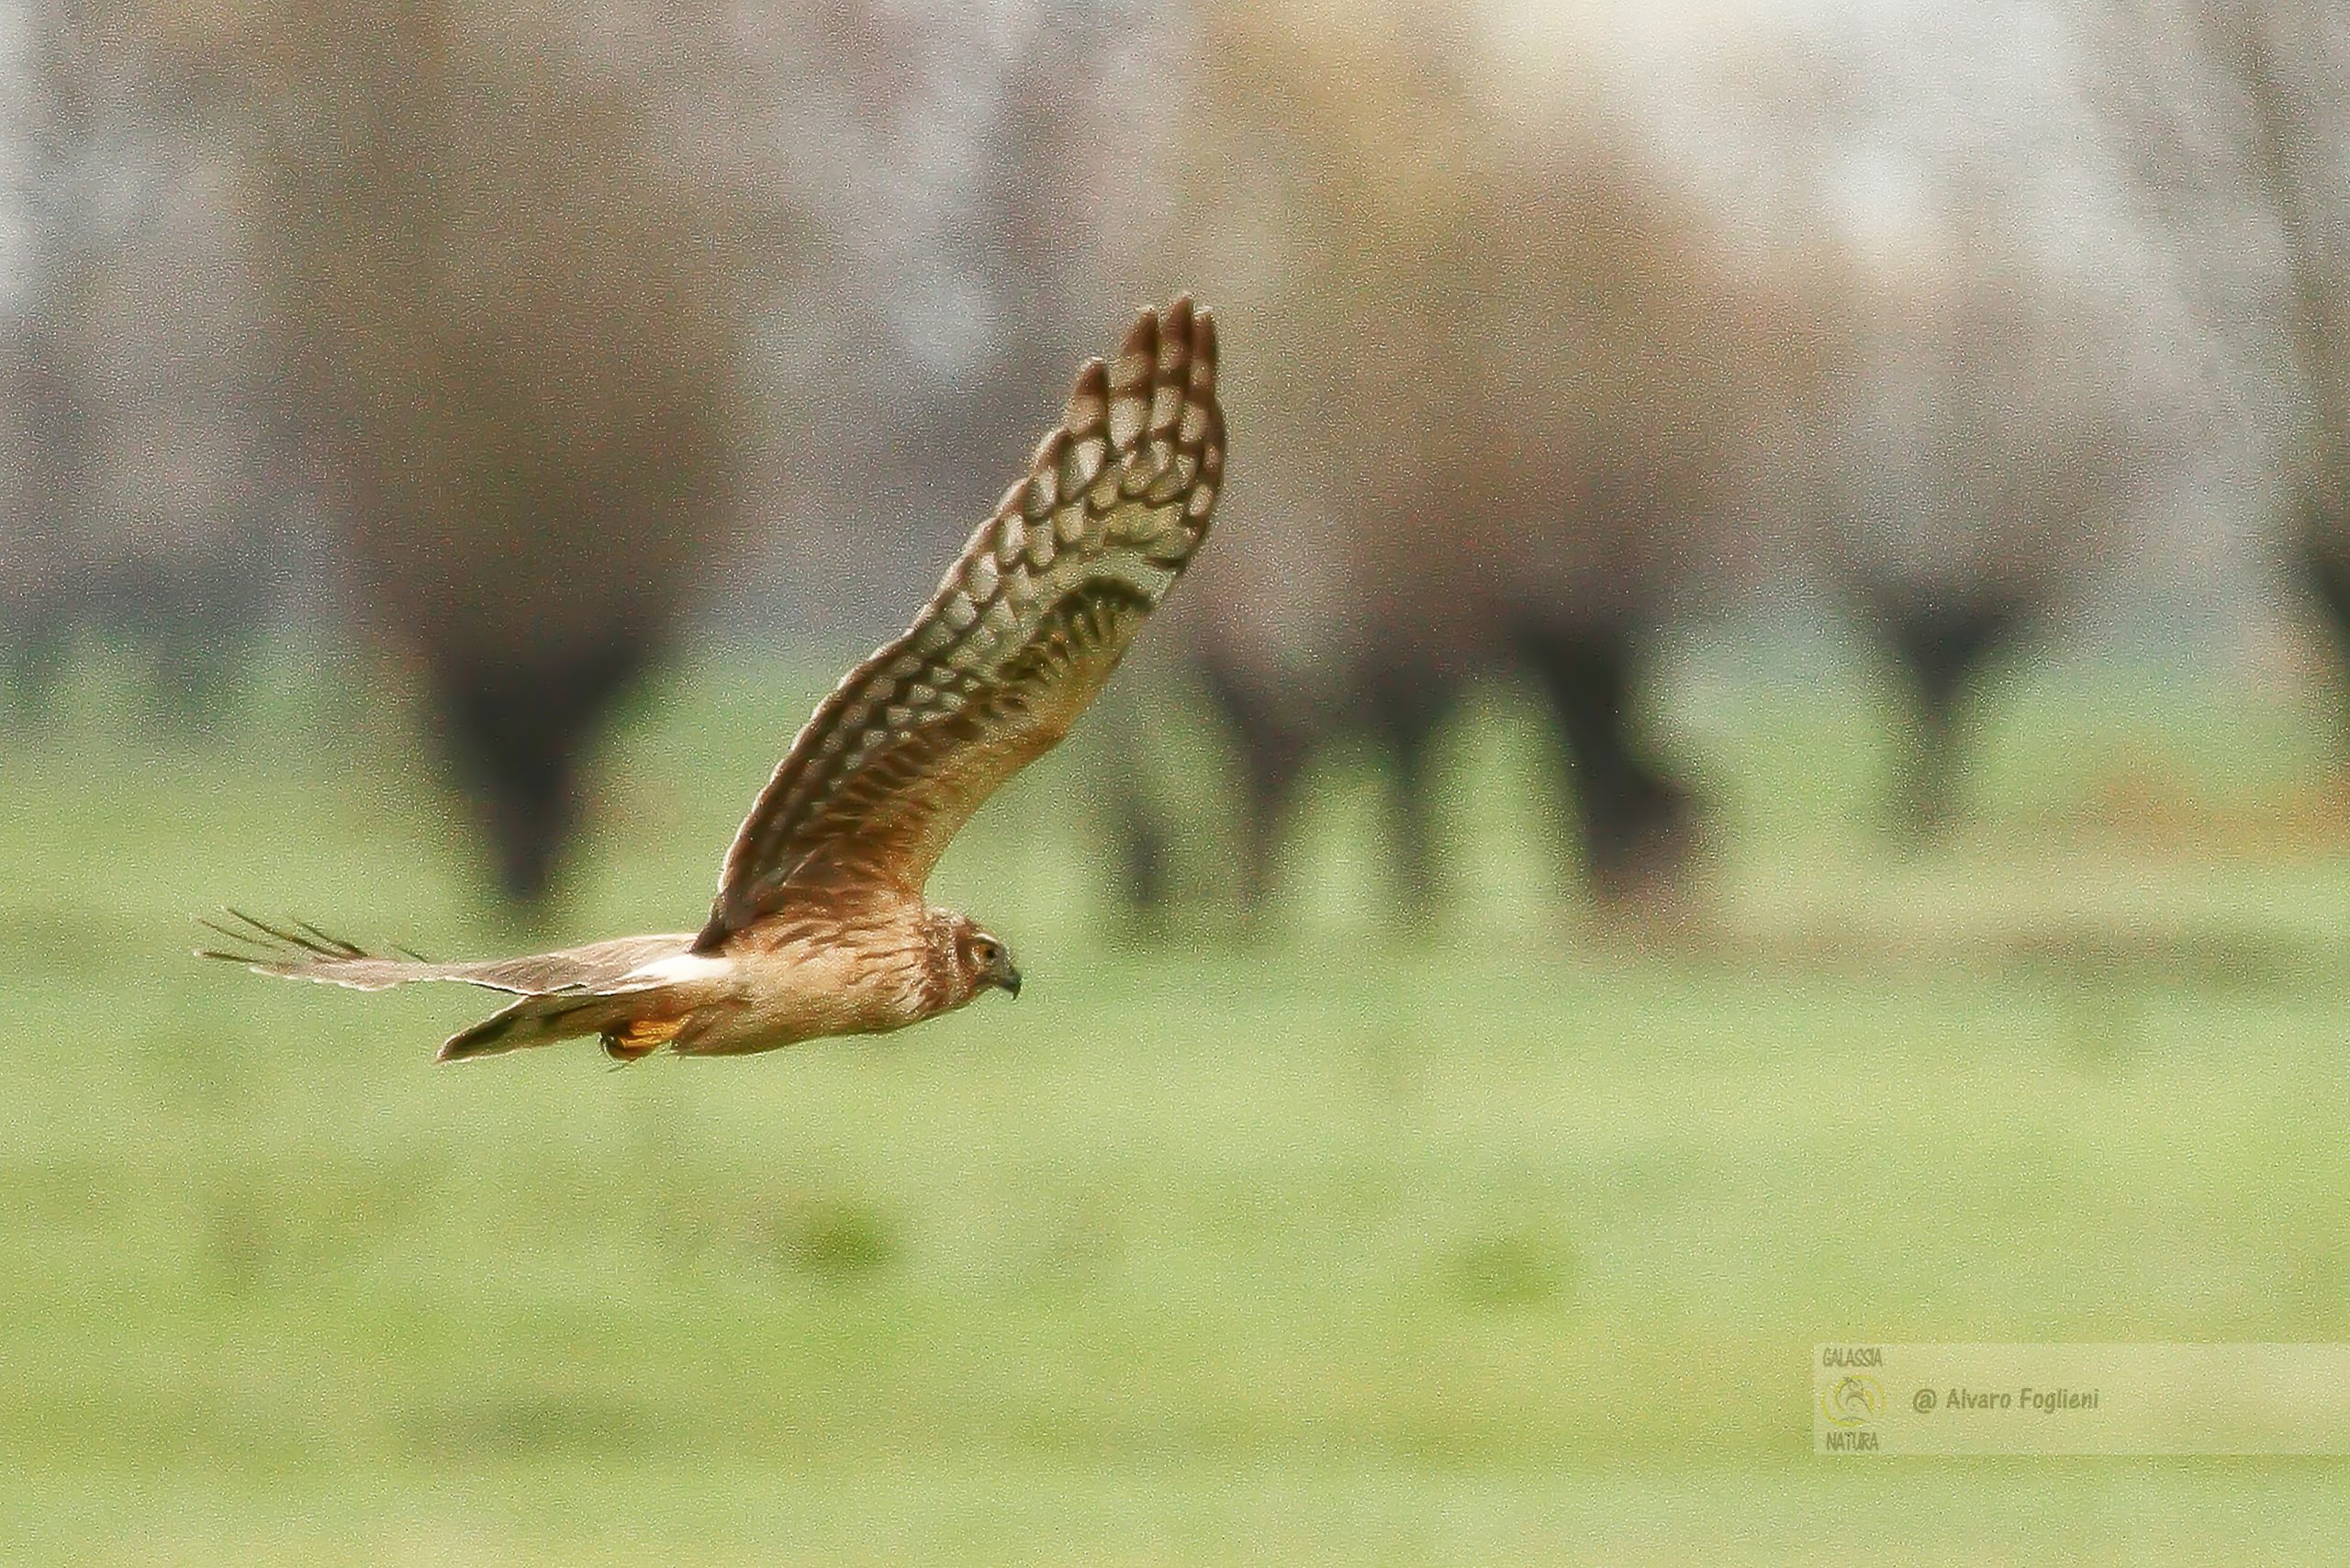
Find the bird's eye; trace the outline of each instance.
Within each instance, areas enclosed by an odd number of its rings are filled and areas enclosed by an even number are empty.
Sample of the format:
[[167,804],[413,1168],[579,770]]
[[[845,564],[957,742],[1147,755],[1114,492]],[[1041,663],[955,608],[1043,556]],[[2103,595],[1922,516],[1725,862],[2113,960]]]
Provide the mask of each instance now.
[[974,945],[974,956],[982,963],[992,962],[996,957],[998,949],[996,944],[990,940],[981,939]]

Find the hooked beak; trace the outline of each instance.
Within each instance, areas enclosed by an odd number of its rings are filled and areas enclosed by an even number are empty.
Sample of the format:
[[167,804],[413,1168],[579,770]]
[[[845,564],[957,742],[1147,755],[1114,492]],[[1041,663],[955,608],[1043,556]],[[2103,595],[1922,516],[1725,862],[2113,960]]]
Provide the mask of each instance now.
[[1016,999],[1022,986],[1022,978],[1009,953],[999,946],[991,960],[978,975],[979,985],[999,988]]

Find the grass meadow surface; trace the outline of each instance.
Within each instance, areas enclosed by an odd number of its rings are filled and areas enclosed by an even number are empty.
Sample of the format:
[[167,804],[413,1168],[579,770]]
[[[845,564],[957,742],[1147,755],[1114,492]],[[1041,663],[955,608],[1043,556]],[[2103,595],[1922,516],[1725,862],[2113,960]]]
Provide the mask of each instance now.
[[[1430,933],[1381,921],[1375,780],[1340,756],[1321,778],[1284,871],[1284,918],[1262,936],[1200,920],[1153,935],[1115,927],[1083,801],[1104,749],[1053,759],[983,816],[942,888],[1014,944],[1029,989],[900,1036],[757,1058],[609,1069],[590,1046],[436,1070],[431,1047],[487,1002],[436,988],[369,996],[267,982],[188,958],[190,914],[226,902],[448,954],[530,943],[478,906],[473,868],[404,711],[347,695],[290,652],[217,733],[175,738],[148,723],[111,667],[94,664],[50,729],[1,738],[0,937],[0,1562],[146,1563],[1593,1563],[2339,1562],[2350,1557],[2350,1461],[1827,1460],[1810,1455],[1807,1356],[1818,1339],[2350,1339],[2350,836],[2327,780],[2334,722],[2289,698],[2053,677],[1995,694],[1963,824],[1942,844],[1905,848],[1872,820],[1888,755],[1883,712],[1848,672],[1774,683],[1692,662],[1672,671],[1659,722],[1720,801],[1714,893],[1639,938],[1604,933],[1565,894],[1537,734],[1499,699],[1455,734],[1454,910]],[[723,840],[820,683],[805,667],[735,662],[668,683],[621,733],[559,940],[698,923]],[[1208,878],[1222,794],[1188,778],[1190,865]]]

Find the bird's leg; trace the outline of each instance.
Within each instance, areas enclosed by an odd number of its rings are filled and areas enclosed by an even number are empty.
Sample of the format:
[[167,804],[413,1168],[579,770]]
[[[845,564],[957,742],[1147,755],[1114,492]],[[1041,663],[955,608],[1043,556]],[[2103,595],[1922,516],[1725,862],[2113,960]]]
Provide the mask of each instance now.
[[600,1036],[603,1051],[616,1065],[624,1066],[637,1061],[675,1038],[684,1026],[685,1016],[667,1018],[641,1018],[631,1020],[618,1027],[604,1031]]

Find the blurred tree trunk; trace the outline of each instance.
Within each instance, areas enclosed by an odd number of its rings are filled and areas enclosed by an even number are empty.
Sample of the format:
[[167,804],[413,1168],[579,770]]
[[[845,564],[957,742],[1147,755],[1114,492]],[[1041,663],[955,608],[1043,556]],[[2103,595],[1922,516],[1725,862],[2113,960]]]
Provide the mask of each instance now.
[[[2087,92],[2112,127],[2119,160],[2140,194],[2151,229],[2166,238],[2179,287],[2200,309],[2214,342],[2272,386],[2278,479],[2294,517],[2285,534],[2296,566],[2321,602],[2336,645],[2350,657],[2350,336],[2345,189],[2350,151],[2350,15],[2303,0],[2224,6],[2216,0],[2109,0],[2084,9]],[[2247,264],[2245,228],[2266,231],[2266,264]]]
[[582,812],[588,757],[612,707],[667,647],[680,617],[733,554],[740,520],[734,499],[748,450],[747,321],[755,308],[750,223],[726,192],[664,152],[663,107],[646,82],[565,33],[560,13],[407,0],[364,10],[298,4],[278,20],[259,147],[254,242],[274,303],[290,388],[375,624],[417,656],[455,775],[487,833],[500,889],[525,908],[547,895]]
[[[2288,473],[2300,500],[2308,565],[2342,652],[2350,655],[2350,373],[2339,257],[2331,256],[2310,190],[2312,171],[2303,165],[2320,137],[2308,118],[2315,106],[2292,91],[2283,73],[2274,42],[2259,13],[2207,7],[2202,18],[2215,54],[2232,70],[2242,84],[2247,113],[2249,162],[2274,210],[2284,259],[2284,325],[2307,391],[2308,417],[2299,431],[2298,449],[2288,453]],[[2321,184],[2337,188],[2349,170],[2338,164],[2319,173]]]

